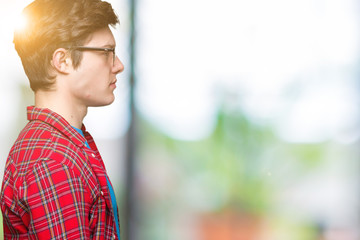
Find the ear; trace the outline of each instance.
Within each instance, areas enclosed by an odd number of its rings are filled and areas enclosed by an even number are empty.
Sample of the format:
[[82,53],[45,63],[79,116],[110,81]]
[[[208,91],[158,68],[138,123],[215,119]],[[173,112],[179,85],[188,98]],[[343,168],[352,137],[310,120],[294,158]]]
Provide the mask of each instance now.
[[55,70],[60,73],[67,74],[69,73],[70,67],[72,67],[72,62],[70,57],[68,54],[67,50],[63,48],[59,48],[55,50],[52,57],[51,63]]

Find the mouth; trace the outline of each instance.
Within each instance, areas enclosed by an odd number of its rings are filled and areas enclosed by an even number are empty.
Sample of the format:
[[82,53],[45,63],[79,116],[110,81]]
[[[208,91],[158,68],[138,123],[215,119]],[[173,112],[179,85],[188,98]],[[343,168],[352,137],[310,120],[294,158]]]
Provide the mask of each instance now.
[[110,84],[110,86],[114,87],[115,89],[116,87],[116,85],[117,79],[114,79]]

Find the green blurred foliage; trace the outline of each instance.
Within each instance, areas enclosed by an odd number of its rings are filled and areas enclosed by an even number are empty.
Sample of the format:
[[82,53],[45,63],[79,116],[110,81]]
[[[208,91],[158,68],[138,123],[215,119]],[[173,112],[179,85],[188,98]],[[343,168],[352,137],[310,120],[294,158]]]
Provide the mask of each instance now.
[[2,240],[4,239],[3,236],[4,238],[3,233],[3,227],[2,214],[0,214],[0,240]]
[[141,144],[142,156],[146,157],[155,151],[165,151],[170,161],[174,161],[183,176],[179,181],[184,184],[195,179],[200,191],[207,195],[205,199],[212,203],[212,211],[220,211],[228,207],[257,214],[264,214],[269,210],[276,187],[289,181],[294,181],[305,172],[317,169],[324,160],[324,152],[327,144],[294,144],[285,142],[275,135],[271,126],[255,124],[240,111],[228,110],[224,107],[219,110],[217,117],[217,124],[212,134],[206,138],[198,141],[183,141],[170,138],[143,120],[141,124],[142,140]]
[[[149,239],[171,239],[171,229],[178,224],[177,219],[183,217],[182,211],[193,212],[189,215],[199,216],[204,213],[218,213],[230,211],[246,215],[259,217],[275,223],[280,235],[291,236],[295,232],[298,240],[317,239],[316,222],[285,218],[277,211],[279,207],[276,199],[282,191],[300,182],[307,175],[321,170],[322,166],[327,163],[328,154],[331,143],[289,143],[277,136],[271,124],[257,123],[251,119],[239,109],[230,108],[224,106],[219,109],[216,120],[216,124],[212,133],[203,139],[195,141],[185,141],[172,138],[153,126],[146,120],[140,118],[139,166],[147,166],[141,168],[138,175],[145,176],[150,181],[148,193],[143,193],[141,200],[141,213],[142,219],[140,235]],[[168,176],[158,181],[158,169],[165,169],[160,171],[169,171]]]

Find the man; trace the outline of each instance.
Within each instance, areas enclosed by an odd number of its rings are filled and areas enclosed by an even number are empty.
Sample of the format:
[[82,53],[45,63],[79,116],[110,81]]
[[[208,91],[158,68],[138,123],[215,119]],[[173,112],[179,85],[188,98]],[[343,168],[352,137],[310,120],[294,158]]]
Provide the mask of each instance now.
[[109,26],[116,26],[118,19],[109,3],[98,0],[35,0],[24,9],[23,14],[27,20],[27,27],[15,31],[14,43],[35,96],[35,106],[28,107],[27,114],[29,122],[20,133],[9,154],[6,164],[0,199],[0,203],[3,216],[5,239],[120,239],[118,216],[116,202],[112,186],[107,175],[103,161],[93,140],[82,123],[89,106],[102,106],[110,104],[115,100],[113,92],[116,87],[116,75],[124,70],[124,66],[115,54],[115,40]]

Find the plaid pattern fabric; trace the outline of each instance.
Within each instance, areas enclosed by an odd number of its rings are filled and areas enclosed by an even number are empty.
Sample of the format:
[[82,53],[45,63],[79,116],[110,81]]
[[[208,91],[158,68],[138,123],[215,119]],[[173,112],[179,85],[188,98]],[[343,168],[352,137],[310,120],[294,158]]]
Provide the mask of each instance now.
[[[112,210],[110,194],[107,186],[106,173],[105,167],[93,139],[83,126],[84,137],[71,127],[67,121],[59,115],[47,109],[41,109],[33,107],[28,107],[28,118],[29,122],[19,135],[10,152],[6,163],[0,198],[0,204],[3,215],[4,239],[118,239]],[[85,146],[86,140],[90,146],[91,150]]]

